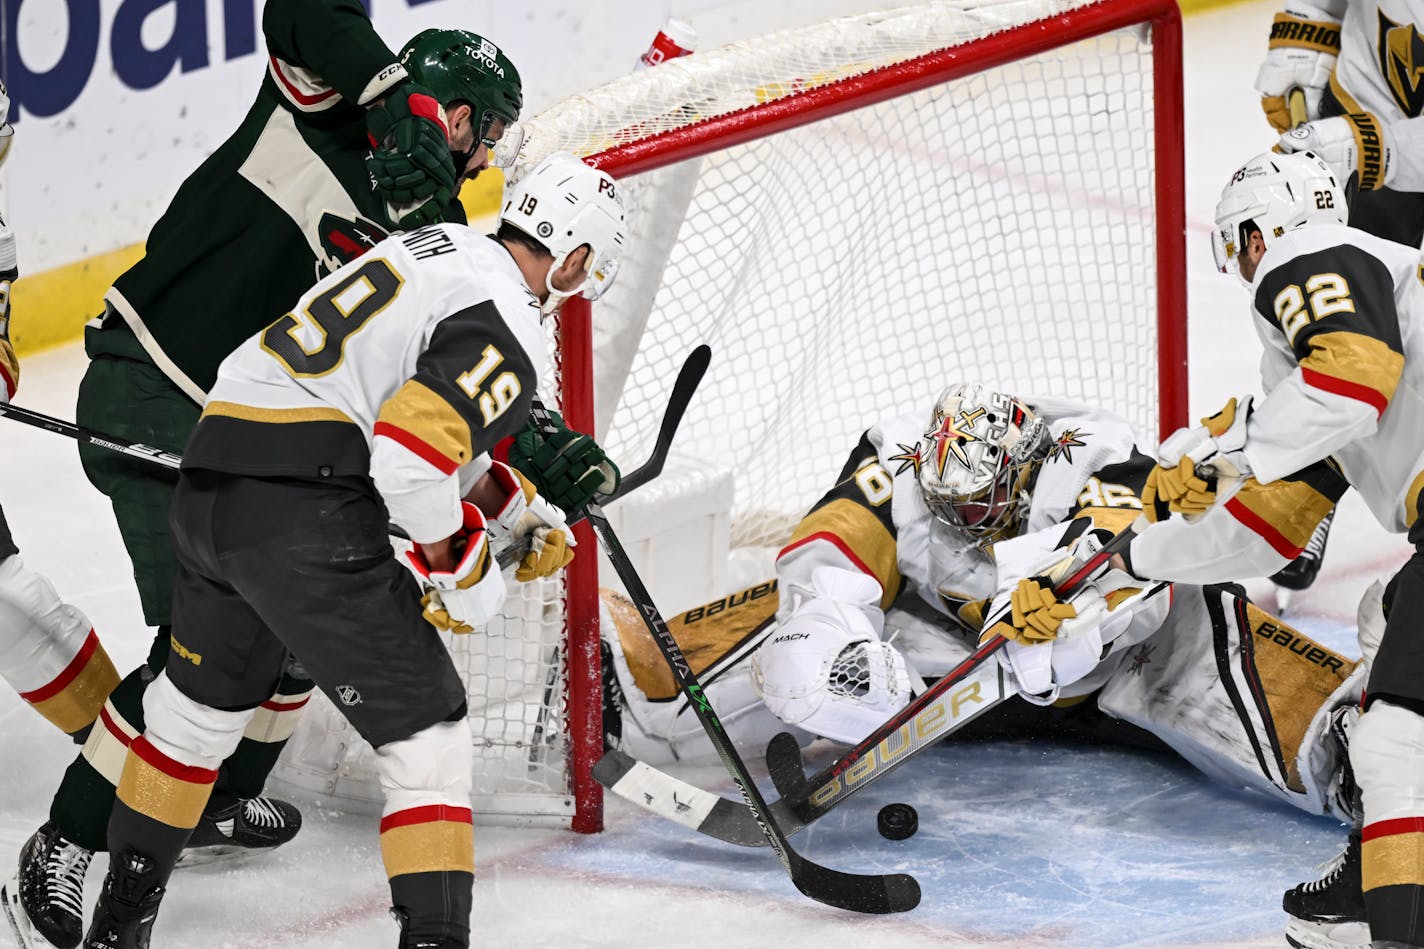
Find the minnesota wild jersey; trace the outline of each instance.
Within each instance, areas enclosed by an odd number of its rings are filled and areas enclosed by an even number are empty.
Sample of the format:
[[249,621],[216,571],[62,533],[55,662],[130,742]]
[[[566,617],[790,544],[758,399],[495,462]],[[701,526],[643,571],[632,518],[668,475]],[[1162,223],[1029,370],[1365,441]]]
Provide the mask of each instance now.
[[[366,251],[392,230],[392,220],[367,171],[366,106],[406,78],[406,71],[378,35],[358,0],[288,0],[265,4],[262,24],[270,57],[257,99],[235,132],[186,179],[148,237],[145,256],[116,280],[105,301],[126,322],[157,366],[191,398],[201,404],[223,358],[248,337],[281,315],[317,278]],[[463,213],[453,201],[445,219],[464,222]]]
[[292,310],[236,349],[222,364],[202,416],[185,451],[184,466],[259,477],[371,477],[395,521],[417,542],[433,542],[449,536],[460,523],[460,484],[489,466],[487,451],[525,422],[546,359],[538,304],[505,246],[462,225],[439,224],[389,238],[311,287]]

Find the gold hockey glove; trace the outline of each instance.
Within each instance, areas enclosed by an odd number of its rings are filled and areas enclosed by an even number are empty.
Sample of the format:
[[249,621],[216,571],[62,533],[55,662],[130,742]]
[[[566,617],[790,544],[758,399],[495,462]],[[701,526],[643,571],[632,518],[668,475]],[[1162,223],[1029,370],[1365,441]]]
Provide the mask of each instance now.
[[[1262,95],[1261,104],[1269,123],[1279,132],[1285,132],[1299,122],[1319,117],[1321,101],[1340,49],[1340,22],[1325,12],[1295,0],[1287,11],[1275,14],[1266,57],[1257,73],[1256,88]],[[1304,116],[1293,116],[1290,105],[1292,92],[1304,100]]]
[[1281,136],[1277,148],[1286,153],[1308,150],[1316,154],[1328,165],[1347,196],[1353,195],[1352,182],[1361,191],[1372,191],[1390,185],[1395,167],[1391,162],[1393,152],[1391,133],[1374,113],[1361,112],[1307,122]]
[[1055,639],[1063,621],[1078,616],[1074,605],[1057,600],[1049,578],[1040,576],[1022,579],[1010,596],[1011,611],[987,630],[984,637],[1000,635],[1010,640],[1025,644],[1044,642]]

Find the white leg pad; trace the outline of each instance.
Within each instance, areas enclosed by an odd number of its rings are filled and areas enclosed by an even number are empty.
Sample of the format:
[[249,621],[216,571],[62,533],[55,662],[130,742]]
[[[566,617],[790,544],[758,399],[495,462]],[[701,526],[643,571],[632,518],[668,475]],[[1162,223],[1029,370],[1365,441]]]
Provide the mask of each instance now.
[[472,787],[473,739],[468,720],[462,717],[459,721],[438,723],[402,740],[388,743],[375,750],[376,765],[385,800],[383,816],[412,808],[433,805],[450,805],[469,808]]
[[77,656],[93,626],[80,610],[63,602],[51,583],[43,576],[27,568],[19,556],[13,555],[0,564],[0,675],[18,692],[25,693],[40,689],[56,679]]
[[1409,709],[1381,700],[1372,703],[1355,725],[1350,742],[1350,756],[1357,782],[1361,789],[1366,822],[1371,823],[1397,818],[1424,816],[1424,718]]
[[181,692],[165,674],[161,673],[146,690],[143,700],[146,738],[159,752],[184,765],[214,770],[235,750],[255,709],[240,711],[223,711],[198,703]]

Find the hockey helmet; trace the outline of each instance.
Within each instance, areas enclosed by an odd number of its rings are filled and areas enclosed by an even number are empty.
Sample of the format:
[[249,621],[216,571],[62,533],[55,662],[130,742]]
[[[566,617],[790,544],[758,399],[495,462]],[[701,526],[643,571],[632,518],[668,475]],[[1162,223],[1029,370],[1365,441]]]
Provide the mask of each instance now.
[[1266,246],[1289,230],[1309,224],[1324,223],[1346,223],[1347,211],[1344,191],[1327,164],[1311,151],[1282,154],[1267,152],[1257,156],[1236,171],[1224,189],[1216,208],[1213,247],[1216,265],[1221,272],[1240,275],[1239,255],[1253,230],[1259,230]]
[[586,243],[590,248],[587,279],[578,290],[588,300],[596,300],[612,285],[626,238],[624,209],[615,182],[608,173],[593,168],[568,152],[555,152],[544,158],[519,180],[507,187],[499,224],[513,226],[538,242],[555,258],[545,282],[551,304],[556,304],[570,294],[553,288],[552,276],[574,250]]
[[[461,30],[428,29],[413,37],[401,51],[400,60],[413,80],[431,90],[444,107],[455,101],[470,105],[478,143],[486,144],[501,166],[511,165],[522,136],[514,129],[523,105],[521,79],[512,62],[494,43],[475,33]],[[499,148],[487,139],[490,128],[496,117],[504,122],[506,129]]]
[[984,544],[1015,534],[1026,517],[1031,488],[1048,446],[1046,423],[1037,417],[1033,407],[1013,396],[978,385],[953,384],[939,395],[919,447],[918,479],[923,499],[937,519]]

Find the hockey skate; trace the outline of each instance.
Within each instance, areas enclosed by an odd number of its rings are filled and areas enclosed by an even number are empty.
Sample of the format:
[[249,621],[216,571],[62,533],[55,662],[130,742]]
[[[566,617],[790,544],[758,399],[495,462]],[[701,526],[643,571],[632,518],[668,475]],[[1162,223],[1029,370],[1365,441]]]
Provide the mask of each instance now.
[[1278,586],[1278,607],[1283,610],[1291,595],[1285,591],[1299,591],[1309,588],[1314,582],[1320,571],[1327,542],[1335,511],[1333,509],[1316,527],[1301,554],[1270,578]]
[[299,810],[288,802],[273,798],[259,797],[237,800],[230,804],[205,811],[177,862],[180,867],[201,865],[236,855],[271,850],[291,840],[300,830],[302,820]]
[[458,949],[468,944],[452,937],[426,936],[420,936],[412,935],[409,931],[409,914],[400,908],[392,908],[389,912],[399,925],[400,929],[400,941],[398,945],[399,949]]
[[1347,848],[1327,864],[1320,879],[1297,885],[1284,894],[1282,906],[1289,918],[1286,929],[1286,941],[1296,949],[1369,949],[1371,942],[1362,887],[1361,868],[1361,834],[1359,828],[1350,832]]
[[84,878],[93,853],[65,839],[50,822],[46,822],[29,840],[22,849],[17,872],[0,890],[0,903],[20,949],[75,949],[83,935],[82,901]]
[[165,889],[158,881],[157,867],[152,859],[131,851],[125,851],[113,857],[95,911],[93,920],[84,942],[84,949],[149,949],[150,934]]

